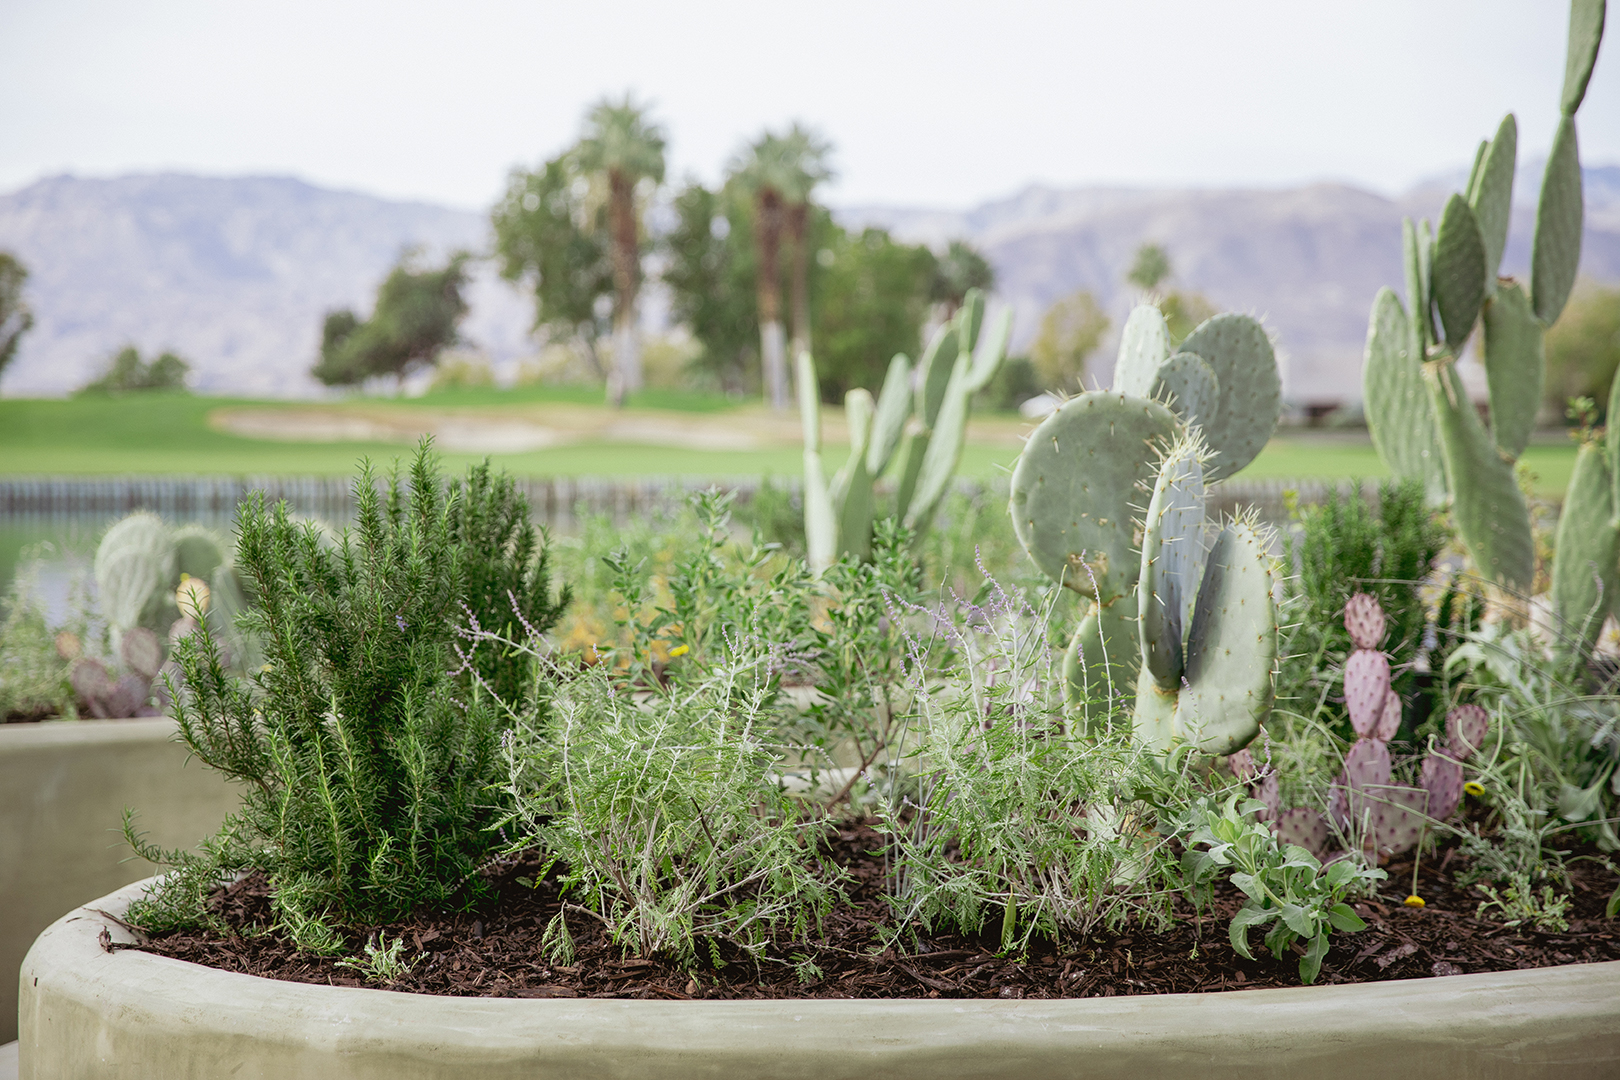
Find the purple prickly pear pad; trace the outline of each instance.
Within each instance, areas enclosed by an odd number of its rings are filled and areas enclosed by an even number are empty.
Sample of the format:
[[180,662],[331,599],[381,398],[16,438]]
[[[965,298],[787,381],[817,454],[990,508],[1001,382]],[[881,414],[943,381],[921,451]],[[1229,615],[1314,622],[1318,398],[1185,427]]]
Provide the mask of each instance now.
[[1483,746],[1489,725],[1487,713],[1480,705],[1469,704],[1455,707],[1447,716],[1447,727],[1449,750],[1461,761],[1465,761]]
[[1355,732],[1363,739],[1372,738],[1385,708],[1390,690],[1390,672],[1387,658],[1380,651],[1358,650],[1351,654],[1346,663],[1343,674],[1345,701]]
[[1378,740],[1386,742],[1394,738],[1398,730],[1402,715],[1402,704],[1399,696],[1392,688],[1387,694],[1384,707],[1371,737]]
[[1426,790],[1402,785],[1370,786],[1365,794],[1373,808],[1373,832],[1378,854],[1387,857],[1407,851],[1417,844],[1428,817],[1425,812],[1430,798]]
[[1437,752],[1431,754],[1425,759],[1421,774],[1421,785],[1429,793],[1428,807],[1430,816],[1442,822],[1455,811],[1461,800],[1464,780],[1462,766],[1458,761]]
[[1329,826],[1320,813],[1305,807],[1291,809],[1280,814],[1272,827],[1278,842],[1284,844],[1293,844],[1306,849],[1319,858],[1326,854],[1329,838]]
[[1366,593],[1357,593],[1350,597],[1345,609],[1344,623],[1357,650],[1373,650],[1379,648],[1385,633],[1385,618],[1380,605],[1375,597]]

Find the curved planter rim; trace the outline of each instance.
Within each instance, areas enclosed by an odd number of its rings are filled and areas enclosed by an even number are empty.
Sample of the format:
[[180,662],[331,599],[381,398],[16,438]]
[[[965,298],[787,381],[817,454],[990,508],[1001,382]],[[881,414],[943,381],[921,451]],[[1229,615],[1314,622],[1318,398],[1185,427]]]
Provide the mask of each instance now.
[[890,1078],[1079,1076],[1135,1078],[1197,1072],[1198,1077],[1334,1077],[1381,1068],[1393,1075],[1597,1077],[1620,1073],[1620,962],[1381,983],[1175,995],[1049,1000],[941,1000],[653,1001],[447,997],[283,982],[222,971],[132,950],[105,953],[98,935],[131,940],[108,915],[120,917],[147,884],[142,881],[68,914],[39,937],[22,966],[21,1077],[318,1077],[403,1079],[467,1074],[485,1077],[753,1076]]

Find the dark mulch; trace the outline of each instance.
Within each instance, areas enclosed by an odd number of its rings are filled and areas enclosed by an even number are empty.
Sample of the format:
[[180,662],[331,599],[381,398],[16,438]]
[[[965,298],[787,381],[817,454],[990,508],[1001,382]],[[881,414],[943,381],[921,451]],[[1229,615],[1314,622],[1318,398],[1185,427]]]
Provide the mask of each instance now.
[[[853,826],[830,837],[834,857],[855,876],[850,900],[829,918],[814,958],[823,976],[805,986],[788,964],[740,962],[690,972],[659,957],[631,959],[606,943],[599,929],[583,917],[570,919],[578,954],[570,967],[550,965],[540,950],[541,934],[559,906],[551,881],[531,889],[516,882],[535,868],[516,860],[491,869],[494,896],[480,909],[466,914],[423,916],[381,929],[391,938],[404,935],[407,955],[424,954],[409,975],[388,990],[461,996],[761,999],[765,998],[926,997],[1052,998],[1227,990],[1298,986],[1297,959],[1273,959],[1252,933],[1253,962],[1237,957],[1227,939],[1227,922],[1243,900],[1229,885],[1218,890],[1215,910],[1198,917],[1189,908],[1162,934],[1139,928],[1036,949],[1025,959],[998,956],[993,938],[940,935],[925,943],[926,952],[870,954],[887,914],[882,897],[881,837],[867,826]],[[1369,929],[1335,936],[1318,984],[1352,983],[1543,967],[1620,959],[1620,920],[1604,920],[1603,908],[1616,883],[1614,875],[1594,861],[1574,861],[1568,932],[1546,933],[1474,918],[1480,894],[1454,881],[1463,859],[1444,849],[1422,867],[1419,888],[1428,905],[1418,910],[1402,904],[1411,884],[1411,859],[1394,861],[1377,898],[1356,904]],[[234,932],[169,935],[140,946],[151,952],[237,972],[299,982],[363,986],[356,972],[294,949],[274,934],[251,932],[269,921],[268,883],[256,874],[216,894],[216,908]]]

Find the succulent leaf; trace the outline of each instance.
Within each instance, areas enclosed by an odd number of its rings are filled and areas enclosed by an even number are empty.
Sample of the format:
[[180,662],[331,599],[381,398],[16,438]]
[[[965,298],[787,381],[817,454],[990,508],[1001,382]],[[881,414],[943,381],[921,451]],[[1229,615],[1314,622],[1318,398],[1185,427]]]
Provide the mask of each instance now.
[[1123,330],[1113,376],[1113,391],[1137,397],[1151,397],[1160,366],[1170,354],[1170,337],[1167,323],[1162,312],[1155,304],[1141,304],[1132,309]]
[[1438,821],[1444,821],[1454,812],[1461,800],[1464,778],[1461,764],[1447,756],[1437,753],[1431,753],[1425,759],[1421,770],[1420,784],[1427,793],[1427,814]]
[[1557,128],[1547,163],[1537,209],[1531,259],[1531,301],[1536,316],[1546,327],[1555,322],[1562,311],[1574,284],[1579,265],[1584,210],[1577,134],[1572,116],[1566,116]]
[[1145,516],[1137,594],[1142,662],[1162,690],[1179,690],[1185,666],[1183,641],[1191,606],[1203,577],[1204,560],[1203,537],[1206,492],[1203,482],[1200,442],[1184,437],[1169,451],[1160,466]]
[[1615,508],[1612,502],[1613,484],[1604,447],[1596,443],[1586,443],[1579,448],[1557,525],[1551,587],[1552,611],[1555,623],[1554,654],[1563,658],[1588,657],[1620,588],[1620,531],[1615,524]]
[[874,479],[881,476],[887,468],[901,439],[906,420],[912,409],[911,371],[910,362],[905,354],[897,354],[891,360],[877,400],[873,423],[873,428],[867,451],[867,470]]
[[1374,301],[1368,333],[1363,372],[1365,411],[1370,433],[1381,457],[1397,480],[1414,480],[1422,484],[1430,505],[1443,503],[1448,491],[1433,409],[1422,373],[1422,350],[1414,324],[1391,289],[1382,288]]
[[1210,483],[1227,478],[1249,464],[1271,438],[1281,411],[1281,384],[1273,346],[1263,326],[1251,316],[1225,312],[1205,321],[1183,341],[1176,352],[1199,355],[1214,372],[1219,390],[1219,405],[1213,418],[1200,424],[1210,454],[1205,474]]
[[1492,434],[1499,451],[1516,460],[1528,442],[1541,403],[1544,372],[1543,328],[1532,311],[1529,299],[1517,283],[1504,283],[1484,306],[1483,351],[1488,383]]
[[1473,704],[1466,704],[1453,708],[1447,715],[1448,750],[1459,761],[1466,761],[1483,747],[1489,726],[1488,714],[1483,707]]
[[1356,650],[1377,650],[1382,644],[1386,630],[1384,613],[1376,597],[1367,593],[1359,592],[1352,595],[1347,601],[1344,616],[1344,624]]
[[1357,649],[1347,658],[1343,673],[1345,701],[1352,725],[1358,736],[1363,739],[1371,738],[1378,727],[1383,716],[1390,690],[1390,670],[1387,657],[1380,651]]
[[1217,422],[1220,408],[1220,386],[1214,371],[1202,357],[1190,352],[1178,352],[1165,360],[1159,368],[1152,393],[1154,399],[1166,402],[1189,427],[1205,428]]
[[1444,207],[1433,255],[1431,274],[1431,288],[1446,343],[1455,353],[1460,351],[1478,318],[1485,294],[1486,263],[1487,257],[1485,241],[1476,218],[1466,199],[1453,193]]
[[1561,110],[1567,116],[1573,116],[1582,102],[1597,55],[1605,23],[1605,0],[1572,0],[1566,56],[1566,68],[1561,98]]
[[1494,291],[1511,219],[1513,185],[1515,176],[1517,131],[1515,116],[1510,112],[1503,119],[1494,138],[1488,144],[1479,165],[1477,178],[1469,190],[1469,201],[1479,226],[1485,249],[1485,287],[1487,295]]

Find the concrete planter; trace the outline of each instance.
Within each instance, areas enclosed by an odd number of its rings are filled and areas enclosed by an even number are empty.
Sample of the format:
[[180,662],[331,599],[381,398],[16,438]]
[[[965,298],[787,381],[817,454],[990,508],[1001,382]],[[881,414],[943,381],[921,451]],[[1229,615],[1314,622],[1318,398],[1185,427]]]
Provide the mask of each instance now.
[[237,790],[196,761],[188,762],[186,747],[176,742],[176,725],[168,718],[0,725],[0,1045],[17,1038],[17,969],[34,938],[62,913],[152,872],[149,864],[131,858],[118,833],[125,807],[139,809],[141,828],[164,847],[191,847],[214,830],[239,801]]
[[119,927],[92,908],[119,915],[141,891],[137,884],[61,918],[36,940],[22,970],[21,1073],[23,1080],[53,1078],[320,1077],[326,1080],[411,1080],[429,1077],[767,1077],[837,1078],[1044,1077],[1332,1078],[1368,1076],[1583,1078],[1620,1075],[1620,963],[1353,986],[1058,1001],[848,1001],[700,1002],[454,998],[286,983],[219,971],[134,951],[104,952],[97,940],[102,930],[127,941]]

